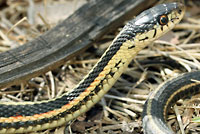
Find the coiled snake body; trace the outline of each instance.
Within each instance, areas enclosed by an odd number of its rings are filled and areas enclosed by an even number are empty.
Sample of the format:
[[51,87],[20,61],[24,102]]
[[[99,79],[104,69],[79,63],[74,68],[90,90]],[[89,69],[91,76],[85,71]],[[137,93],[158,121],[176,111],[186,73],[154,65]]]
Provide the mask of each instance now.
[[115,39],[100,59],[99,61],[84,79],[73,89],[69,92],[64,94],[57,98],[50,100],[38,102],[27,102],[17,103],[11,102],[0,102],[0,133],[22,133],[26,132],[42,130],[59,126],[75,118],[88,110],[96,103],[100,100],[105,93],[109,90],[139,51],[158,38],[170,30],[182,19],[184,12],[184,5],[177,3],[170,3],[156,6],[143,12],[134,19],[127,23],[119,34]]

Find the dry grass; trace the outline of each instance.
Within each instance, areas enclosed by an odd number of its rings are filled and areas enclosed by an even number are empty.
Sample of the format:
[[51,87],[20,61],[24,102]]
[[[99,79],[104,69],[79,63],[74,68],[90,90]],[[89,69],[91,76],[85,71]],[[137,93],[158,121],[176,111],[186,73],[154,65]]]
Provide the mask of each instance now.
[[[175,77],[183,73],[200,69],[200,31],[200,13],[197,5],[190,1],[188,11],[182,23],[176,26],[174,30],[161,39],[156,41],[140,52],[139,54],[129,66],[129,67],[119,79],[117,82],[98,104],[88,112],[80,117],[76,120],[71,122],[67,125],[53,130],[47,130],[41,133],[57,133],[61,134],[65,132],[68,133],[97,133],[114,134],[127,133],[142,134],[141,119],[141,114],[145,100],[147,99],[149,93],[157,87],[163,82],[170,78]],[[72,59],[66,63],[61,67],[42,75],[32,79],[26,83],[18,86],[2,89],[2,101],[22,101],[26,100],[31,101],[36,101],[53,98],[71,89],[86,75],[109,45],[118,32],[106,35],[90,49],[83,54]],[[47,16],[39,14],[38,18],[40,18],[43,23],[39,22],[35,25],[32,24],[31,14],[26,18],[27,11],[32,12],[33,8],[29,6],[27,1],[15,2],[12,0],[8,0],[8,6],[1,10],[2,14],[0,16],[1,21],[0,26],[0,51],[5,51],[11,48],[16,47],[32,39],[41,34],[48,29],[55,25],[45,21]],[[175,110],[177,114],[186,117],[179,122],[186,131],[192,131],[192,133],[199,133],[199,123],[191,123],[191,118],[195,115],[199,116],[199,110],[193,106],[188,108],[182,113],[184,106],[178,106]],[[176,116],[173,114],[169,116],[169,124],[172,124],[172,129],[176,128],[178,133],[180,131],[176,120]],[[50,1],[35,0],[34,3],[43,2],[48,2]],[[199,102],[196,98],[188,103]],[[184,101],[180,101],[180,103],[185,103]]]

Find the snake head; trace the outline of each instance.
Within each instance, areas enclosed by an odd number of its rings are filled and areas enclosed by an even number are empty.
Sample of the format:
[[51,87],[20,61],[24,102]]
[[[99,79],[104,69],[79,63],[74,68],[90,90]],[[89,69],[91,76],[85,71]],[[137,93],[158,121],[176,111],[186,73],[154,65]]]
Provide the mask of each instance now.
[[144,42],[145,44],[145,42],[149,43],[149,41],[153,41],[158,38],[165,34],[167,32],[171,30],[176,24],[180,22],[180,21],[183,17],[185,12],[185,7],[183,4],[173,2],[175,3],[162,4],[158,5],[143,12],[134,19],[129,22],[125,29],[133,30],[136,34],[135,33],[134,41]]

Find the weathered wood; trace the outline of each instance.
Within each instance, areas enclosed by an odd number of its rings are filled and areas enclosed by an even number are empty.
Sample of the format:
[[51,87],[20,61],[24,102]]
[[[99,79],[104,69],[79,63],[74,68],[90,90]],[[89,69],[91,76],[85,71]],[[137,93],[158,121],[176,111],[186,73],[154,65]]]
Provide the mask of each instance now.
[[40,74],[57,67],[64,63],[67,60],[76,55],[90,46],[93,42],[106,33],[111,29],[116,27],[120,25],[123,21],[131,16],[138,14],[142,10],[148,7],[157,0],[101,0],[91,1],[91,2],[84,5],[68,18],[46,33],[40,36],[32,41],[25,44],[17,48],[1,53],[0,54],[0,88],[14,84],[18,84],[23,81],[39,75]]

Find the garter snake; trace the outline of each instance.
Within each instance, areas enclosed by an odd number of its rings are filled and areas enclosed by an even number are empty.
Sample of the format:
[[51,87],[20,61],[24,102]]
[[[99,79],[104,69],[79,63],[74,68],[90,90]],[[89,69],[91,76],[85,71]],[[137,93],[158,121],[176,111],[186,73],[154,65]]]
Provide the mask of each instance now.
[[74,119],[81,114],[87,111],[102,98],[102,97],[112,86],[120,76],[127,67],[128,65],[137,54],[141,50],[156,39],[160,37],[170,30],[182,19],[184,12],[184,6],[179,3],[169,3],[155,6],[143,12],[134,19],[128,22],[121,31],[118,35],[113,41],[109,47],[97,63],[84,79],[72,90],[54,99],[38,102],[22,102],[18,103],[10,102],[0,102],[0,133],[21,133],[42,130],[59,126]]

